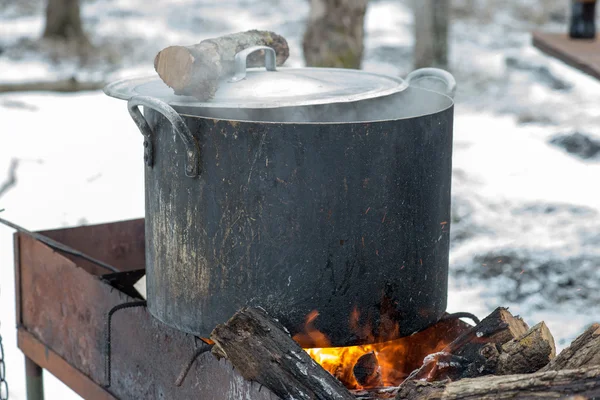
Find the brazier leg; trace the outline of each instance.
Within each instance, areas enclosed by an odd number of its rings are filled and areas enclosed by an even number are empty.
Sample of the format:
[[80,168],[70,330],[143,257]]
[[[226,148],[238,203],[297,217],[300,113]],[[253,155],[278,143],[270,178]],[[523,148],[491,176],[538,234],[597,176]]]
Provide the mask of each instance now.
[[39,366],[32,360],[25,356],[26,382],[27,400],[44,400],[43,381],[43,369]]

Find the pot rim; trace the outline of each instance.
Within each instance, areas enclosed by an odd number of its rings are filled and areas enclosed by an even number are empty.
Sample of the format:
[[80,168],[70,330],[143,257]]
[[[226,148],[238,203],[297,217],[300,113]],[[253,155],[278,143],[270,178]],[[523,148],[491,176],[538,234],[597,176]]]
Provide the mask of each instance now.
[[[262,68],[250,68],[246,70],[247,76],[234,83],[223,81],[214,99],[207,101],[200,101],[190,96],[177,95],[156,75],[152,75],[121,79],[108,84],[103,88],[103,92],[110,97],[126,100],[138,95],[154,97],[163,101],[172,107],[181,107],[235,109],[275,109],[287,107],[313,106],[353,102],[383,97],[404,91],[410,84],[404,79],[383,74],[354,69],[307,67],[282,67],[274,71],[265,72]],[[261,87],[257,85],[257,77],[262,77],[262,81],[274,86],[279,79],[284,89],[278,89],[281,94],[261,97]],[[304,94],[291,92],[284,85],[293,85],[299,88],[307,87]],[[241,91],[246,92],[245,97],[236,98]],[[354,85],[344,83],[348,81],[355,81]]]

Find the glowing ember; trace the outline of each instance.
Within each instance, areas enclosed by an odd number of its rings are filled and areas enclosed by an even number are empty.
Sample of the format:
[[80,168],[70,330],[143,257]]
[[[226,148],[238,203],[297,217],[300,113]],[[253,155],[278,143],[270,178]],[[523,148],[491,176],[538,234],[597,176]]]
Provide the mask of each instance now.
[[[339,379],[348,389],[367,389],[375,386],[369,386],[371,382],[382,383],[386,386],[399,386],[408,374],[421,365],[424,358],[429,354],[439,352],[458,335],[451,326],[445,323],[440,323],[422,332],[400,339],[388,341],[383,341],[387,338],[376,338],[370,326],[359,326],[359,312],[355,309],[350,317],[350,327],[361,337],[366,337],[374,344],[344,347],[331,347],[327,336],[314,327],[314,322],[320,314],[315,310],[308,314],[303,332],[296,335],[292,338],[302,346],[309,355],[326,370]],[[374,354],[379,365],[379,373],[381,378],[369,382],[362,386],[357,382],[353,370],[359,358],[371,352]],[[396,326],[388,337],[398,337],[399,326]]]

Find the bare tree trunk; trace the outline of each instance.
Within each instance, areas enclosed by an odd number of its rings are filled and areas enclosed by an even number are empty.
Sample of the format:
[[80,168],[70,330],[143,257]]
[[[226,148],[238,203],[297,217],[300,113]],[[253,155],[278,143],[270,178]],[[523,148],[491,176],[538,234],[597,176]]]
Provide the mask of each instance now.
[[80,15],[80,9],[79,0],[47,0],[46,15],[46,24],[43,36],[45,38],[64,40],[75,40],[84,43],[89,42],[83,30]]
[[415,68],[431,67],[448,68],[448,36],[449,22],[450,0],[413,0],[415,20],[415,45],[414,52]]
[[311,0],[311,7],[307,29],[304,35],[303,44],[304,57],[307,65],[317,67],[348,68],[360,69],[363,53],[364,21],[368,0]]

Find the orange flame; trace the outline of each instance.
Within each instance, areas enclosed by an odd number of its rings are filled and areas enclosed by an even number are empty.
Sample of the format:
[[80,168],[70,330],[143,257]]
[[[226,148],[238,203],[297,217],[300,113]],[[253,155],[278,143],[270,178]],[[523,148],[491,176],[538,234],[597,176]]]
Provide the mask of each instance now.
[[305,332],[296,334],[293,339],[304,347],[319,348],[332,346],[329,340],[326,335],[316,329],[313,324],[315,320],[319,315],[318,311],[314,310],[306,316]]
[[[315,310],[307,314],[304,331],[295,335],[293,339],[302,346],[309,355],[326,370],[339,379],[348,389],[365,389],[373,387],[370,382],[379,382],[386,386],[398,386],[412,371],[420,366],[426,355],[440,351],[458,335],[448,335],[449,331],[443,327],[436,329],[431,328],[408,337],[392,340],[387,340],[399,336],[399,326],[396,322],[393,327],[379,331],[386,332],[385,337],[376,338],[369,324],[362,327],[359,323],[360,312],[355,308],[352,312],[349,320],[351,329],[361,337],[366,339],[373,344],[344,347],[330,347],[330,342],[325,334],[314,327],[314,322],[320,314]],[[381,380],[370,381],[363,386],[359,383],[354,375],[353,370],[359,358],[371,352],[374,353],[378,361]],[[391,323],[387,320],[386,325]]]

